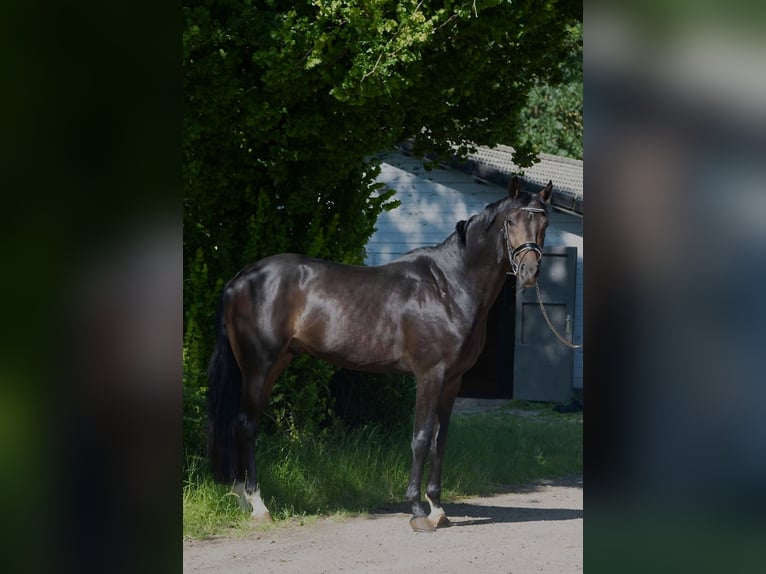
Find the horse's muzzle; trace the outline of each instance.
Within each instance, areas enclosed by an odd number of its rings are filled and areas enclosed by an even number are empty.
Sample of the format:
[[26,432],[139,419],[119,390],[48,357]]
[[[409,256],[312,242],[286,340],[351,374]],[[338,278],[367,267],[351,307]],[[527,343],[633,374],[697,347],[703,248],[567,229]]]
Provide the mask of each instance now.
[[536,243],[528,242],[520,245],[514,249],[509,253],[509,257],[511,265],[511,273],[517,276],[518,281],[525,287],[530,287],[535,285],[540,263],[542,256],[542,249]]
[[539,262],[531,255],[528,257],[529,261],[524,260],[519,264],[517,274],[517,281],[524,287],[531,287],[536,284],[539,267]]

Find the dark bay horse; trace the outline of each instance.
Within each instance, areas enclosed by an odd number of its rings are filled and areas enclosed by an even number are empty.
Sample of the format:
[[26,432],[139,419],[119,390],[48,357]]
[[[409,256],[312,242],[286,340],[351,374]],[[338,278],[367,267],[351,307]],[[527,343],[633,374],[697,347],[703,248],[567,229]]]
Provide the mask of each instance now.
[[[294,254],[272,255],[243,269],[225,285],[217,317],[217,344],[209,366],[208,420],[209,455],[215,480],[233,485],[241,503],[256,520],[270,520],[256,481],[255,442],[257,425],[278,376],[294,356],[305,352],[343,367],[366,371],[414,374],[417,380],[411,470],[406,497],[412,508],[411,527],[417,531],[431,531],[450,524],[441,506],[441,473],[451,412],[464,373],[474,365],[485,343],[487,315],[504,283],[508,271],[516,274],[519,284],[527,287],[535,285],[544,241],[552,182],[535,195],[520,190],[516,177],[510,183],[508,196],[456,225],[455,231],[439,245],[416,249],[387,264],[369,267],[344,265]],[[426,494],[431,513],[426,515],[420,495],[425,458],[430,450],[431,459]]]

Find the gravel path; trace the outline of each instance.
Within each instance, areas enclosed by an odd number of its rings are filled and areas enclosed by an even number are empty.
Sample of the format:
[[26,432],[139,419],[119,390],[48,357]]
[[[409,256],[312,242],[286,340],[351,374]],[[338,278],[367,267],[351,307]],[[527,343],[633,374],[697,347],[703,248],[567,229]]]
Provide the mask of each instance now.
[[404,505],[384,509],[364,517],[319,519],[302,526],[296,523],[253,533],[243,538],[220,538],[209,540],[184,542],[184,572],[199,573],[311,574],[345,572],[378,574],[391,573],[433,572],[441,574],[478,572],[483,573],[574,573],[582,571],[583,494],[581,476],[559,481],[546,481],[497,496],[466,499],[443,505],[454,526],[431,533],[413,533],[408,525],[409,515]]

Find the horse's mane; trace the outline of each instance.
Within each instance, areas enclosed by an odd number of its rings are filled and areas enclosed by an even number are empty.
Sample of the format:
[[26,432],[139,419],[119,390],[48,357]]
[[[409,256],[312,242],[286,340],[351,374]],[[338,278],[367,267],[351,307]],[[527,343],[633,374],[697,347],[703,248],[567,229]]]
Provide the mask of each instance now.
[[512,198],[505,197],[487,205],[482,211],[473,215],[467,220],[461,220],[456,223],[455,230],[447,239],[453,236],[457,237],[458,242],[461,247],[465,247],[468,227],[481,221],[485,221],[485,231],[487,231],[494,225],[499,211],[500,205],[506,202],[510,202],[508,208],[527,206],[531,202],[533,195],[527,192],[522,192],[519,196]]
[[532,200],[534,196],[528,192],[523,192],[514,198],[505,197],[489,204],[480,212],[473,214],[466,220],[461,220],[456,223],[454,231],[439,244],[419,247],[409,251],[400,257],[423,254],[427,253],[440,248],[445,247],[456,241],[460,248],[465,248],[467,240],[467,231],[470,226],[484,223],[484,228],[487,232],[494,224],[500,211],[501,204],[504,204],[504,211],[514,207],[523,207],[528,205]]

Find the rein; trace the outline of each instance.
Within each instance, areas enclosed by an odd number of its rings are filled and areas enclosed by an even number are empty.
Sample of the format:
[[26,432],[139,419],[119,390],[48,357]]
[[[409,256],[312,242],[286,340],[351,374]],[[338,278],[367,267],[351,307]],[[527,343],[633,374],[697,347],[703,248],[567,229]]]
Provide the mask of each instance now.
[[537,295],[538,302],[542,313],[545,320],[549,328],[558,339],[563,344],[571,349],[578,349],[583,347],[583,344],[576,345],[571,343],[564,338],[555,328],[549,318],[543,304],[540,292],[539,286],[539,282],[536,282],[535,284]]
[[[535,253],[538,263],[542,257],[542,250],[538,244],[534,242],[526,242],[521,244],[515,248],[512,248],[507,227],[509,223],[508,219],[505,219],[503,228],[512,274],[517,275],[519,267],[517,260],[520,262],[526,252],[531,250]],[[583,344],[576,345],[566,340],[555,328],[550,320],[543,304],[538,281],[535,284],[538,302],[543,316],[549,328],[561,343],[572,349],[578,349],[583,347]],[[544,209],[527,207],[523,207],[518,210],[529,212],[531,217],[531,213],[546,213]]]

